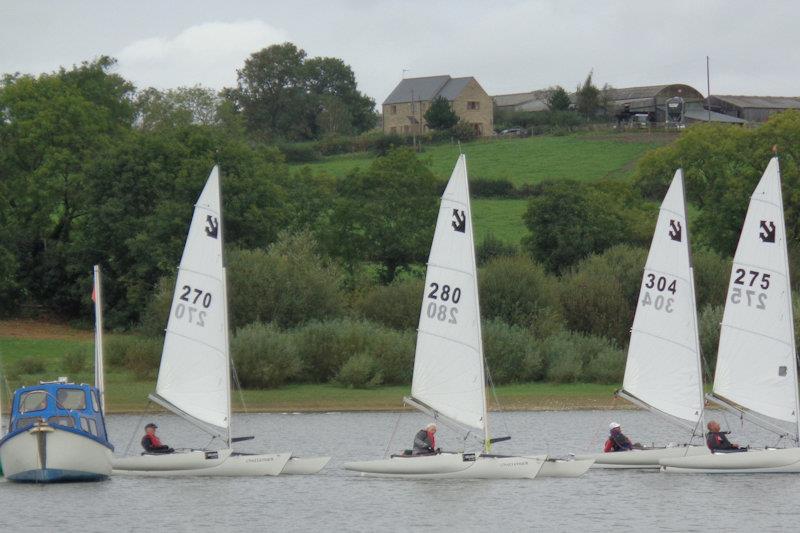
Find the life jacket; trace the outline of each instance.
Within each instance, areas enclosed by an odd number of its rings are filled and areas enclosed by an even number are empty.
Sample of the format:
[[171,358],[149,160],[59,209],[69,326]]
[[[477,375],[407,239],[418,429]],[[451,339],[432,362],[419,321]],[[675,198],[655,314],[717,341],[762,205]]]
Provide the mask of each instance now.
[[604,453],[631,450],[633,447],[628,438],[619,431],[613,431],[606,441],[604,447]]
[[734,449],[732,445],[728,440],[726,436],[721,432],[709,432],[707,436],[707,447],[711,450],[727,450]]
[[435,440],[435,435],[429,431],[426,431],[428,438],[430,442],[430,447],[434,450],[436,449]]
[[152,448],[156,448],[162,446],[162,444],[159,439],[154,435],[156,434],[147,434],[146,433],[145,438],[149,440]]

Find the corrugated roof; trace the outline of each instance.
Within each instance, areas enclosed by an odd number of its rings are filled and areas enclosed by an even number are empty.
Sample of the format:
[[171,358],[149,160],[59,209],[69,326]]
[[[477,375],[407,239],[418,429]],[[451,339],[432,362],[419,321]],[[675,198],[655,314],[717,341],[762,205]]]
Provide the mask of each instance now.
[[[684,112],[684,117],[688,119],[705,122],[708,122],[709,118],[708,110],[700,108],[687,108]],[[744,124],[748,121],[742,119],[721,113],[711,111],[711,122],[731,123],[738,124]]]
[[515,106],[536,100],[546,101],[549,95],[550,90],[538,90],[536,91],[498,95],[492,97],[496,106],[501,107]]
[[647,86],[623,88],[611,88],[608,90],[608,94],[611,100],[632,100],[637,99],[652,98],[658,95],[661,91],[670,85],[656,85],[654,86]]
[[731,95],[712,95],[712,97],[741,108],[781,109],[800,109],[800,97],[757,96]]

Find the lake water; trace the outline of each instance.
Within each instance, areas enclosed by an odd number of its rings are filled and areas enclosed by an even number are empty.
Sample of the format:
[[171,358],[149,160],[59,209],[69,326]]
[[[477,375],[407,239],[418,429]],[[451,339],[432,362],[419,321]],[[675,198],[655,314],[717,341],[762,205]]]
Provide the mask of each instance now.
[[[652,471],[614,471],[592,470],[578,479],[497,480],[411,480],[363,478],[340,468],[345,461],[381,458],[396,427],[392,451],[410,447],[414,433],[429,420],[417,413],[237,414],[235,435],[256,435],[256,440],[241,443],[241,451],[279,452],[290,451],[297,455],[333,455],[333,459],[319,475],[260,478],[115,478],[99,483],[38,486],[0,482],[0,531],[38,530],[49,531],[185,531],[208,530],[249,531],[409,531],[513,531],[533,529],[597,531],[619,529],[623,531],[797,530],[800,517],[798,502],[800,475],[667,475]],[[680,430],[642,411],[565,411],[492,414],[493,435],[505,435],[507,426],[513,440],[495,445],[496,453],[553,453],[592,451],[601,447],[610,421],[618,421],[634,441],[663,443],[680,440]],[[137,452],[143,423],[156,421],[162,440],[176,447],[204,446],[209,439],[175,416],[109,415],[109,431],[120,454],[132,440],[131,450]],[[734,443],[775,444],[775,438],[750,426],[743,428],[729,415]],[[440,426],[436,443],[447,449],[464,449],[464,442],[451,431]]]

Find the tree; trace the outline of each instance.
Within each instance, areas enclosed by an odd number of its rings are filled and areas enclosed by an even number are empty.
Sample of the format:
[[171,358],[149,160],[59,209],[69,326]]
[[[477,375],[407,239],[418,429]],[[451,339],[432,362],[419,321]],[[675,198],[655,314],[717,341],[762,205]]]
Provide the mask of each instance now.
[[569,96],[565,89],[559,85],[551,88],[547,99],[548,108],[552,111],[565,111],[569,110],[571,103]]
[[374,101],[358,91],[354,73],[351,68],[338,58],[319,57],[308,59],[305,51],[288,42],[265,48],[253,54],[246,60],[243,68],[237,71],[237,87],[223,91],[224,95],[243,113],[249,132],[268,141],[276,136],[294,140],[317,138],[321,132],[360,132],[372,128],[375,124]]
[[220,122],[219,109],[223,101],[214,90],[197,85],[192,87],[179,87],[175,89],[160,90],[151,87],[139,92],[136,97],[136,103],[137,115],[136,122],[139,127],[146,130],[168,127],[186,126],[192,124],[214,125]]
[[577,111],[588,119],[595,115],[600,103],[600,90],[592,83],[593,71],[590,71],[582,85],[578,85],[576,92],[576,107]]
[[447,130],[455,126],[458,122],[459,118],[453,110],[449,101],[445,98],[441,96],[437,96],[431,103],[431,104],[424,114],[424,118],[430,128],[436,130]]
[[342,259],[352,272],[358,262],[370,261],[382,264],[381,277],[386,283],[393,280],[399,268],[424,260],[429,249],[436,218],[438,188],[436,179],[429,168],[408,149],[397,149],[389,152],[387,156],[378,158],[366,170],[357,170],[338,183],[336,196],[327,221],[320,226],[320,240],[331,254]]

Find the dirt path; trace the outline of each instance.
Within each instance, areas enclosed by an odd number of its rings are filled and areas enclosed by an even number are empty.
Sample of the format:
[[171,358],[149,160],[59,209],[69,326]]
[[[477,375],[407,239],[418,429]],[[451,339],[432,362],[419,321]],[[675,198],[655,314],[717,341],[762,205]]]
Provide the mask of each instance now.
[[12,320],[0,320],[0,337],[11,338],[40,339],[69,340],[90,340],[93,336],[92,330],[82,330],[76,329],[66,324],[53,321],[43,321],[40,319],[14,319]]

